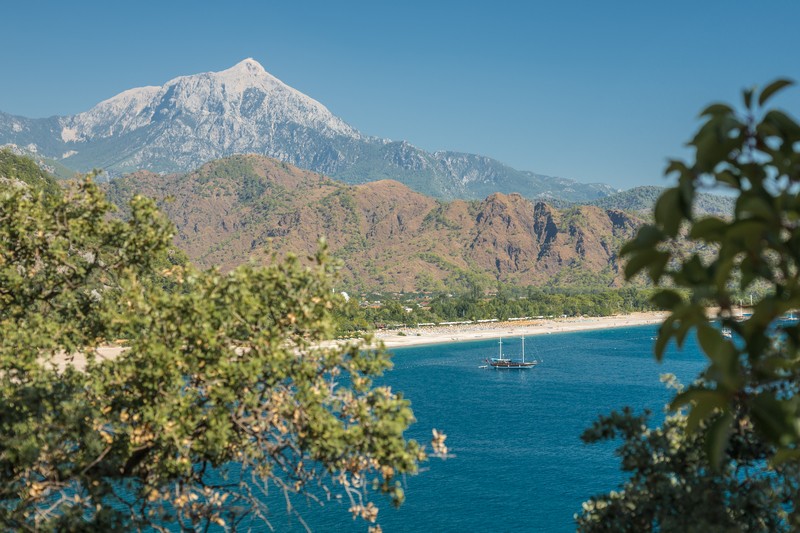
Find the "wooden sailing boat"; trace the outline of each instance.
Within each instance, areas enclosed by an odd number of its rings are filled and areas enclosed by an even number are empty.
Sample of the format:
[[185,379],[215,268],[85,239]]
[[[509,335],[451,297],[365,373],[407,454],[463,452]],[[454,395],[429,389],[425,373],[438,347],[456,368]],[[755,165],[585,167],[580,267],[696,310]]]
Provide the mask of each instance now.
[[499,341],[499,353],[497,358],[486,359],[487,364],[493,368],[500,369],[524,369],[531,368],[537,365],[539,361],[533,360],[525,361],[525,353],[524,334],[522,337],[522,355],[521,360],[510,359],[502,354],[502,337]]

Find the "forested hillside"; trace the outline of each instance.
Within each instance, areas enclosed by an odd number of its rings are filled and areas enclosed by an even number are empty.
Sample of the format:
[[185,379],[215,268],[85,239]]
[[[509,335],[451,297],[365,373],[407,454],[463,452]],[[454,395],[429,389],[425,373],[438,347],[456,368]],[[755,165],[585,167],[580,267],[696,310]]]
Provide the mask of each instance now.
[[[650,217],[656,200],[665,189],[657,186],[641,186],[613,194],[587,203],[606,209],[617,209]],[[694,206],[695,215],[704,215],[731,216],[733,212],[734,198],[706,193],[698,193]]]
[[9,149],[0,149],[0,179],[19,181],[24,183],[36,190],[41,190],[46,194],[57,194],[60,189],[58,183],[54,177],[42,169],[32,160],[28,158],[18,156]]

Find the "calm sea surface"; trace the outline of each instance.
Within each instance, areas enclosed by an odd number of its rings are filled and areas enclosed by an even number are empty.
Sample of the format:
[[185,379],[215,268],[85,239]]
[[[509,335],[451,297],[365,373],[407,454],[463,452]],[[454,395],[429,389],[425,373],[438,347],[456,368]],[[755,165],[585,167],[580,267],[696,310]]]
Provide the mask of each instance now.
[[[693,380],[704,363],[694,339],[689,339],[681,352],[671,347],[663,364],[657,364],[651,354],[655,325],[588,332],[544,335],[526,338],[526,355],[535,354],[544,362],[531,370],[495,370],[478,368],[485,357],[497,355],[497,340],[446,344],[393,350],[395,366],[384,381],[410,398],[418,421],[408,435],[427,444],[432,427],[444,430],[453,457],[445,461],[431,460],[422,474],[406,479],[406,503],[396,511],[383,499],[379,519],[384,531],[456,531],[473,532],[526,531],[559,532],[574,530],[573,516],[589,496],[616,488],[622,479],[613,445],[583,445],[578,436],[601,414],[628,405],[638,411],[648,407],[659,415],[670,394],[658,380],[661,373],[674,372],[684,384]],[[332,503],[300,510],[313,531],[366,531],[364,521],[352,521],[345,504]],[[304,531],[296,519],[290,521],[277,510],[272,526],[278,531]],[[520,339],[506,338],[503,352],[513,357],[520,353]]]

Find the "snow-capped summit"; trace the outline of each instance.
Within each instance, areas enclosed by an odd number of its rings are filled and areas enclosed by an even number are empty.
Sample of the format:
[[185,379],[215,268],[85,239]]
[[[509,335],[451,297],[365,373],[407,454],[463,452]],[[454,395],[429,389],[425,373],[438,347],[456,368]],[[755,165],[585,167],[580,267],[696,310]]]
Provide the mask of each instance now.
[[259,62],[252,58],[246,58],[229,69],[230,70],[238,69],[239,70],[248,70],[246,71],[265,73],[266,71],[262,65]]
[[487,157],[447,152],[428,153],[405,141],[398,142],[365,136],[333,114],[318,101],[294,89],[266,71],[258,61],[248,58],[225,70],[176,77],[159,87],[143,87],[127,90],[100,103],[88,111],[73,116],[30,119],[0,113],[0,145],[7,143],[33,147],[40,156],[58,159],[69,168],[81,171],[102,168],[114,176],[141,169],[163,173],[192,170],[211,160],[242,153],[254,153],[268,156],[351,183],[360,183],[387,178],[395,179],[418,191],[442,198],[482,198],[494,192],[519,192],[531,198],[543,196],[576,200],[596,198],[615,191],[606,185],[579,185],[571,180],[551,178],[515,170]]
[[134,130],[147,124],[147,118],[142,116],[142,111],[148,107],[162,88],[154,86],[147,86],[128,90],[98,104],[91,110],[63,120],[63,127],[61,131],[61,138],[65,142],[83,141],[95,135],[108,136]]
[[176,77],[161,87],[143,87],[126,91],[99,104],[87,112],[63,119],[62,139],[66,142],[79,142],[128,134],[143,128],[159,127],[160,132],[149,132],[148,137],[155,133],[157,137],[168,136],[172,143],[176,137],[185,138],[184,148],[198,147],[211,140],[218,144],[220,152],[212,155],[218,157],[246,150],[257,150],[276,136],[281,136],[280,129],[310,128],[326,136],[342,135],[358,139],[361,135],[315,100],[288,86],[270,74],[254,59],[248,58],[226,70]]

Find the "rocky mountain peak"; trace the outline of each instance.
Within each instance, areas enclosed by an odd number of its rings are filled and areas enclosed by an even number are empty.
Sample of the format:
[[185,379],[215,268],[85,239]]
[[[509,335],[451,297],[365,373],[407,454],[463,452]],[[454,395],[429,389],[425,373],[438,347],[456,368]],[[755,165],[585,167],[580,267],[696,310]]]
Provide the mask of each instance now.
[[223,71],[176,77],[160,87],[144,87],[128,90],[99,104],[87,112],[63,119],[61,137],[64,142],[77,142],[122,135],[143,128],[156,126],[171,139],[179,138],[191,144],[212,142],[218,148],[216,156],[245,151],[233,147],[243,142],[252,145],[260,141],[264,133],[274,133],[277,128],[304,127],[332,135],[343,135],[357,138],[361,135],[329,111],[320,103],[285,84],[270,74],[254,59],[248,58]]
[[29,152],[57,161],[68,170],[85,171],[102,167],[112,178],[144,168],[160,174],[192,170],[209,161],[238,154],[254,153],[267,156],[353,184],[388,178],[397,180],[417,191],[445,199],[481,199],[496,191],[517,192],[528,198],[558,198],[570,201],[592,200],[617,191],[605,185],[587,184],[516,170],[488,157],[454,152],[429,153],[405,141],[392,141],[363,135],[331,112],[321,103],[286,84],[271,74],[256,59],[248,58],[224,70],[176,77],[161,86],[140,87],[125,91],[78,115],[29,120],[0,113],[0,145],[13,144],[26,147]]
[[252,58],[246,58],[227,70],[232,71],[243,71],[255,74],[262,74],[267,72],[259,62]]

